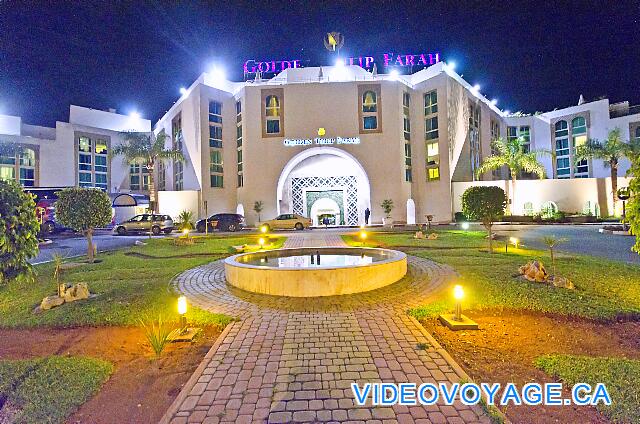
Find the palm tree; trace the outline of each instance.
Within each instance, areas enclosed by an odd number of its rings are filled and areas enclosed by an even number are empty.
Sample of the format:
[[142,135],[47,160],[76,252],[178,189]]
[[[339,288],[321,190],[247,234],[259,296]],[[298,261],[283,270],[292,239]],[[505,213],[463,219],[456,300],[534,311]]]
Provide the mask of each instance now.
[[541,179],[545,179],[545,169],[538,159],[539,154],[548,154],[548,151],[542,150],[526,152],[524,148],[525,147],[524,138],[520,137],[518,138],[506,140],[503,137],[493,141],[491,145],[495,153],[485,158],[479,167],[476,172],[477,176],[489,171],[495,170],[505,166],[509,167],[512,183],[511,213],[513,214],[517,174],[522,171],[535,174]]
[[583,145],[577,146],[575,154],[575,162],[577,163],[583,160],[592,159],[602,159],[606,167],[610,167],[610,172],[612,188],[613,211],[615,214],[617,199],[617,183],[619,162],[624,156],[629,157],[636,153],[640,152],[640,140],[636,139],[629,142],[622,141],[621,131],[618,127],[609,131],[606,141],[601,141],[594,139],[590,139]]
[[156,197],[157,191],[154,171],[157,164],[163,160],[184,161],[185,159],[183,153],[177,149],[165,149],[165,142],[167,137],[165,133],[161,131],[157,136],[152,133],[128,132],[123,133],[124,143],[113,148],[111,152],[111,156],[122,155],[127,163],[143,166],[148,170],[150,181],[149,187],[150,207],[153,212],[157,212],[157,202]]

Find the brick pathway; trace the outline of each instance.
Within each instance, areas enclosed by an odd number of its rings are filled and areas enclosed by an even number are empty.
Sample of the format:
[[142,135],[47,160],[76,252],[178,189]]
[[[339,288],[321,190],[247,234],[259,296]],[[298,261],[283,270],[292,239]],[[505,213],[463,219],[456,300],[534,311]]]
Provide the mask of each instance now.
[[[295,299],[252,294],[226,286],[223,263],[219,261],[186,271],[174,279],[175,287],[189,298],[192,303],[208,310],[240,317],[240,321],[230,324],[216,342],[163,419],[164,423],[338,422],[435,423],[491,422],[479,406],[452,405],[375,407],[354,405],[350,383],[379,382],[456,382],[467,377],[446,352],[415,320],[406,314],[407,309],[429,300],[434,291],[451,282],[456,275],[452,268],[416,257],[409,257],[408,277],[391,286],[370,292],[329,298]],[[338,234],[315,231],[288,237],[285,247],[345,245]]]

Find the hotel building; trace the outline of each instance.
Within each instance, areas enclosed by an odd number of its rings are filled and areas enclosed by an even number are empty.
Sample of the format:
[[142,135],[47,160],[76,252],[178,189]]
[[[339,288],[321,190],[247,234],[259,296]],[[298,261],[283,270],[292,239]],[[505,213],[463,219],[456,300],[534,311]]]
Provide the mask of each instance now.
[[[547,208],[604,215],[612,214],[610,171],[598,160],[574,163],[575,147],[591,138],[605,140],[610,129],[619,128],[625,141],[640,136],[640,110],[625,103],[612,104],[603,99],[535,115],[507,115],[442,62],[409,75],[378,74],[353,65],[285,69],[272,78],[233,83],[214,73],[203,73],[157,123],[152,131],[167,134],[167,144],[182,149],[187,161],[163,164],[158,170],[160,211],[175,216],[183,209],[190,209],[199,217],[220,212],[237,212],[245,215],[250,224],[258,219],[252,207],[257,200],[264,203],[263,219],[286,213],[296,213],[310,217],[317,223],[318,216],[331,215],[337,224],[355,225],[364,223],[364,210],[370,208],[372,223],[380,223],[384,216],[380,203],[387,198],[393,201],[392,219],[397,222],[424,222],[429,214],[437,222],[449,222],[460,208],[460,196],[470,185],[499,185],[511,195],[515,214],[533,214]],[[122,141],[121,130],[151,131],[151,122],[114,113],[71,106],[69,123],[57,123],[56,129],[23,125],[17,117],[0,116],[0,134],[0,141],[13,141],[25,145],[28,153],[0,158],[0,178],[15,178],[27,186],[98,186],[112,193],[146,193],[149,180],[143,169],[125,164],[119,156],[109,160],[106,151]],[[515,199],[506,168],[477,177],[475,170],[491,150],[490,141],[499,137],[523,137],[529,150],[547,150],[555,154],[540,157],[548,177],[543,180],[520,174]],[[630,164],[624,159],[619,168],[619,186],[627,185],[624,175]]]

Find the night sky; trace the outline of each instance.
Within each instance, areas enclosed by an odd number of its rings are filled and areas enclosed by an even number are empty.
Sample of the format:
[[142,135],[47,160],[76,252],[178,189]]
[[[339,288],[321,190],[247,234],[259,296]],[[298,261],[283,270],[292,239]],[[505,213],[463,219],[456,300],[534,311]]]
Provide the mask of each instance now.
[[215,63],[223,65],[230,80],[242,80],[242,63],[247,59],[301,59],[310,65],[328,65],[335,61],[323,47],[323,36],[329,31],[339,31],[346,37],[342,55],[381,55],[386,52],[411,53],[438,51],[445,60],[454,60],[467,82],[480,84],[482,94],[499,100],[498,107],[512,111],[545,111],[576,104],[580,93],[588,100],[607,95],[612,102],[627,100],[640,105],[640,1],[474,2],[469,1],[317,2],[269,2],[261,0],[242,2],[164,2],[48,2],[0,0],[0,113],[22,116],[25,123],[53,126],[56,120],[67,121],[70,104],[103,109],[112,107],[125,114],[134,110],[155,122],[179,97],[179,87],[188,85]]

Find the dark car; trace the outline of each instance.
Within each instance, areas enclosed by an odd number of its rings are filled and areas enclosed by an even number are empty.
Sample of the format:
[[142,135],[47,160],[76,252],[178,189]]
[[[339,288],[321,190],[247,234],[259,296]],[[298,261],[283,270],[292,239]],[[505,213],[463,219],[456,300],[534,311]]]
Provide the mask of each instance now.
[[68,230],[68,228],[63,226],[55,220],[55,203],[56,199],[42,199],[37,202],[36,209],[38,218],[41,223],[41,232],[46,235]]
[[[239,214],[227,213],[221,213],[219,214],[215,214],[211,216],[206,220],[208,224],[208,230],[212,232],[215,228],[221,231],[229,231],[233,232],[245,228],[245,220],[243,216]],[[199,232],[205,232],[205,219],[202,219],[196,222],[196,230]]]

